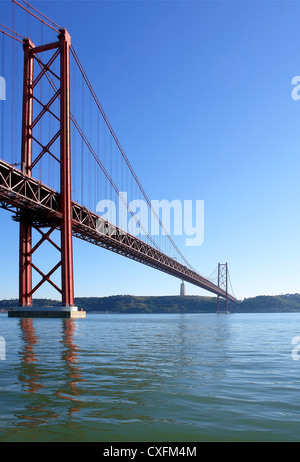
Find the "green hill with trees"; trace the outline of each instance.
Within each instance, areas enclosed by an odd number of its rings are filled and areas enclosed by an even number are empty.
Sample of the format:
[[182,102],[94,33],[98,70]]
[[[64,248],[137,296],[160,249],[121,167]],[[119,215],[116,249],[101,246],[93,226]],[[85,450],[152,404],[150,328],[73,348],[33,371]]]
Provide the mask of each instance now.
[[[74,299],[76,306],[83,309],[88,313],[192,313],[215,313],[217,310],[217,297],[192,296],[141,296],[119,295],[118,296],[98,297],[83,297]],[[287,295],[269,296],[259,296],[242,300],[235,304],[230,302],[229,306],[229,311],[233,313],[249,313],[300,312],[300,294],[285,294]],[[18,302],[15,298],[10,300],[0,300],[0,311],[5,311],[18,306]],[[33,306],[55,306],[61,304],[58,301],[45,299],[37,299],[33,301]],[[222,299],[220,309],[225,312],[225,303]]]

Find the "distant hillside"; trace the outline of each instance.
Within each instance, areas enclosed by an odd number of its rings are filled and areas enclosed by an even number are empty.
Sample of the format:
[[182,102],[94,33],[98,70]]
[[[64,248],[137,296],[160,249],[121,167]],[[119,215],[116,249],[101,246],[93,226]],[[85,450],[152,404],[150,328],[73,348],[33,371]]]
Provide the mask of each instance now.
[[115,296],[100,298],[82,298],[75,300],[79,307],[85,307],[86,311],[112,312],[125,313],[168,313],[191,312],[205,312],[207,313],[216,311],[216,299],[211,297],[185,296],[186,297],[174,296],[133,296],[125,295],[123,296]]
[[240,313],[263,312],[300,312],[300,294],[296,293],[297,294],[290,294],[274,296],[256,296],[258,297],[244,299],[241,303],[238,304],[235,311]]
[[[86,297],[74,299],[76,306],[83,309],[88,312],[113,313],[208,313],[215,313],[217,309],[217,297],[190,296],[141,296],[119,295],[120,296],[100,297]],[[229,303],[229,311],[236,313],[252,313],[262,312],[266,313],[281,312],[300,312],[300,294],[286,294],[288,295],[268,296],[260,296],[246,299],[236,304]],[[32,303],[36,306],[55,306],[61,304],[57,301],[44,299],[37,299]],[[2,300],[0,303],[0,310],[6,310],[18,306],[18,300]],[[225,304],[223,300],[220,309],[225,311]]]

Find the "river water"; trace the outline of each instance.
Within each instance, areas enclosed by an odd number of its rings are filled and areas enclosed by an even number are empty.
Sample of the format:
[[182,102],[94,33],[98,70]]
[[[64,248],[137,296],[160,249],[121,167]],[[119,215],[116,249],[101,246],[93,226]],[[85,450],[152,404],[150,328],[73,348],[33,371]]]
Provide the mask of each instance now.
[[6,314],[0,314],[0,441],[68,441],[143,442],[258,441],[300,441],[300,352],[297,348],[300,340],[300,313],[277,314],[87,314],[86,319],[73,320],[51,319],[26,319],[8,318]]

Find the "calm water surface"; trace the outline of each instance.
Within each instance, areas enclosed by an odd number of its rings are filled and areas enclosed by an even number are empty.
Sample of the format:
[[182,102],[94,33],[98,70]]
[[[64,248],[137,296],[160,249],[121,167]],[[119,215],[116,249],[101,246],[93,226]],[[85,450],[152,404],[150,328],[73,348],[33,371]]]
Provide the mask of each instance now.
[[179,441],[300,441],[300,362],[292,357],[292,338],[300,335],[300,314],[291,314],[257,314],[207,315],[199,314],[169,315],[89,314],[85,320],[37,319],[23,319],[7,318],[7,314],[0,314],[0,336],[5,339],[6,359],[0,361],[0,441]]

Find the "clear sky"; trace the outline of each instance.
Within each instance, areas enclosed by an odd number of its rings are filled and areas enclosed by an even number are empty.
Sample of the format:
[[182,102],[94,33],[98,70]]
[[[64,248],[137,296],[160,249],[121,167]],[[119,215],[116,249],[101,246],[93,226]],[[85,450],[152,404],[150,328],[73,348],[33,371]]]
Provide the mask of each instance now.
[[[151,199],[205,200],[204,243],[198,247],[186,247],[178,240],[181,250],[195,268],[206,277],[220,263],[228,262],[232,284],[236,296],[241,299],[252,296],[299,292],[300,164],[300,101],[292,99],[292,79],[300,74],[300,2],[296,1],[96,1],[40,1],[31,3],[70,32],[73,44],[103,107],[132,165]],[[116,294],[161,295],[179,294],[180,280],[78,240],[74,240],[75,296],[103,296]],[[7,212],[0,210],[0,250],[1,258],[0,299],[18,297],[18,226]],[[0,1],[0,22],[12,26],[11,1]],[[36,296],[58,298],[46,284]],[[187,294],[209,294],[187,283]],[[26,27],[33,32],[33,22]]]

